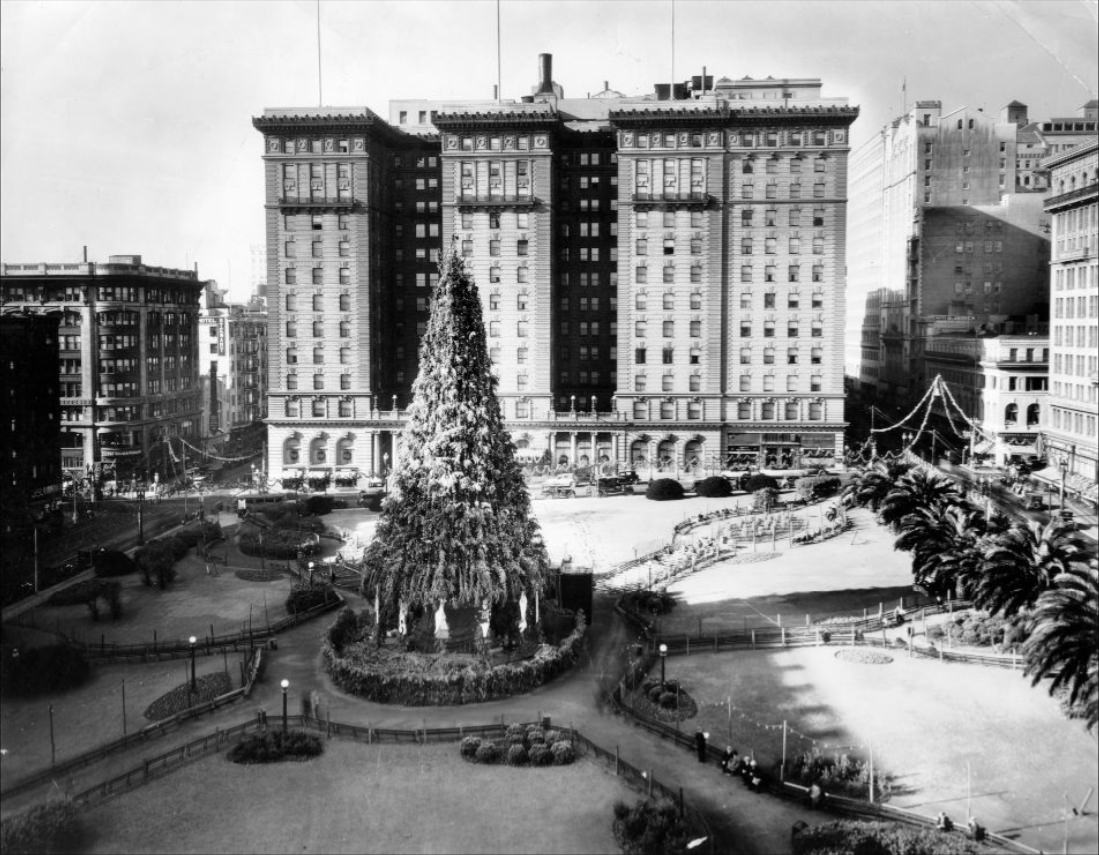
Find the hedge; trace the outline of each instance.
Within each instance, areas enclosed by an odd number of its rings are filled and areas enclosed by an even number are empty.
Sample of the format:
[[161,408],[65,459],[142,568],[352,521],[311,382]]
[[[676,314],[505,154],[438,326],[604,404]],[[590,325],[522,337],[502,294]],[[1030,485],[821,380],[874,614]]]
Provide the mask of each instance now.
[[614,815],[613,828],[616,839],[625,855],[650,855],[654,853],[672,853],[685,851],[688,829],[675,805],[665,802],[661,804],[648,800],[642,800],[631,806],[617,800],[613,807]]
[[732,496],[733,488],[728,479],[720,476],[710,476],[696,483],[694,489],[696,494],[703,497],[720,498]]
[[651,481],[648,486],[646,492],[646,498],[651,500],[660,501],[682,499],[684,495],[684,490],[681,484],[677,480],[668,478],[662,478]]
[[269,731],[248,736],[235,745],[228,753],[228,760],[240,764],[249,764],[278,762],[286,760],[306,760],[320,755],[324,749],[324,744],[320,736],[302,731],[269,730]]
[[239,535],[238,544],[242,553],[251,556],[258,556],[262,553],[264,557],[275,559],[292,559],[297,557],[299,552],[304,555],[314,554],[319,548],[318,544],[308,543],[314,532],[292,528],[273,528],[262,532],[262,549],[260,532],[252,531],[243,532]]
[[454,660],[452,669],[442,674],[398,673],[371,663],[361,663],[342,656],[342,648],[334,645],[333,640],[350,641],[350,621],[342,612],[321,643],[324,666],[335,683],[343,690],[375,702],[418,706],[468,704],[508,697],[531,691],[572,667],[579,658],[586,627],[583,612],[577,612],[575,629],[555,648],[544,644],[531,658],[519,662],[488,667],[478,661],[467,664]]
[[313,584],[304,583],[294,585],[285,603],[287,614],[297,614],[328,603],[338,599],[332,586],[327,584]]
[[794,855],[844,855],[855,852],[870,855],[878,853],[903,853],[907,855],[975,855],[982,850],[960,835],[929,828],[913,828],[896,823],[843,820],[802,828],[792,835],[792,848]]
[[760,490],[767,489],[773,489],[778,490],[780,485],[777,479],[771,476],[761,473],[755,473],[748,478],[745,487],[746,492],[755,493]]
[[79,849],[80,822],[77,808],[71,800],[63,799],[42,804],[5,819],[0,824],[0,850],[7,855],[40,855],[44,853],[69,852]]

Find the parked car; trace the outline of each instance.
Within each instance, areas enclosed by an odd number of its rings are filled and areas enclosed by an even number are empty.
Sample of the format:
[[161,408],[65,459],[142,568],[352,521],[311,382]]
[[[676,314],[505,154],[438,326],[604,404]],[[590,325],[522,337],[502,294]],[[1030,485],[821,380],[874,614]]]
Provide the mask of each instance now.
[[1032,492],[1027,494],[1026,493],[1024,507],[1028,510],[1041,510],[1046,507],[1041,494]]
[[598,491],[598,495],[602,496],[628,494],[633,494],[632,485],[627,483],[621,477],[604,477],[598,479],[597,485]]

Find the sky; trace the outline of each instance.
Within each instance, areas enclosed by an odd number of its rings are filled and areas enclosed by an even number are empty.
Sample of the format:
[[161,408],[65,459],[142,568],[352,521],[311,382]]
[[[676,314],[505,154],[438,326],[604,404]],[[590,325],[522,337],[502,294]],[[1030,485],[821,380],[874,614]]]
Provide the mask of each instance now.
[[851,132],[854,146],[866,140],[916,99],[940,99],[946,111],[966,104],[994,112],[1013,99],[1028,104],[1032,118],[1072,115],[1099,90],[1095,37],[1099,0],[651,0],[499,0],[320,0],[321,61],[319,90],[316,0],[132,0],[0,0],[0,258],[9,263],[80,261],[84,245],[90,260],[105,261],[110,254],[141,254],[146,264],[192,269],[230,289],[231,300],[246,300],[254,283],[251,247],[263,245],[262,137],[250,124],[266,107],[366,106],[385,118],[391,98],[490,99],[497,79],[497,12],[499,8],[502,97],[525,96],[538,78],[537,54],[553,53],[553,75],[568,97],[583,97],[609,86],[630,96],[651,92],[653,83],[700,74],[703,66],[716,77],[820,77],[825,97],[845,97],[862,111]]

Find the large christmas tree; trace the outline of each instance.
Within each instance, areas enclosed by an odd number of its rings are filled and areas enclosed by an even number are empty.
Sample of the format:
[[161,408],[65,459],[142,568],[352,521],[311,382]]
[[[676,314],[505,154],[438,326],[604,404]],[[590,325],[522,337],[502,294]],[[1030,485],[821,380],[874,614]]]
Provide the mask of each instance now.
[[420,607],[442,614],[441,605],[513,608],[523,595],[541,588],[545,557],[510,436],[504,427],[487,352],[481,305],[476,286],[456,252],[451,251],[442,262],[440,280],[433,293],[429,323],[421,344],[419,374],[413,385],[414,398],[400,440],[390,492],[384,503],[374,539],[365,556],[363,594],[378,598],[382,616],[393,616],[393,610]]

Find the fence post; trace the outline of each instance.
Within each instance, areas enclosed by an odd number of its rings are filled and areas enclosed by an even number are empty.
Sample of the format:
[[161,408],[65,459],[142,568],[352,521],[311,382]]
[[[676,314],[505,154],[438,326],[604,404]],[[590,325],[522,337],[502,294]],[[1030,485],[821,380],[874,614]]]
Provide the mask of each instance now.
[[781,642],[783,647],[787,646],[786,645],[786,628],[781,626]]
[[751,645],[754,650],[756,646],[756,634],[754,628],[751,631]]

